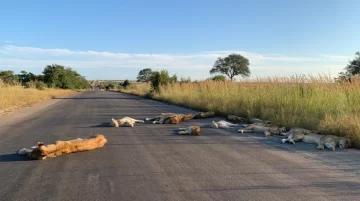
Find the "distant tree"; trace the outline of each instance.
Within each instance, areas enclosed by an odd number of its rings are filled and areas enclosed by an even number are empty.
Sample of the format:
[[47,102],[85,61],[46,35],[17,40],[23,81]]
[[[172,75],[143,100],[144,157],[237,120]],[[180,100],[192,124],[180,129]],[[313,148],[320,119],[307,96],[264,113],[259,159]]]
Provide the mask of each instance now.
[[226,81],[226,76],[222,75],[215,75],[215,76],[208,78],[208,80],[219,81]]
[[0,78],[4,83],[8,84],[13,85],[18,83],[19,79],[18,75],[14,74],[14,72],[10,70],[6,70],[8,71],[0,71]]
[[150,68],[146,68],[144,69],[139,71],[137,78],[137,82],[148,82],[150,81],[151,73],[152,75],[152,70]]
[[190,77],[186,78],[185,77],[181,77],[180,79],[180,83],[190,83],[191,82],[191,78]]
[[353,60],[349,61],[349,63],[344,69],[344,71],[339,73],[338,78],[336,78],[336,81],[351,81],[351,77],[355,76],[360,74],[360,53],[359,51],[355,53],[355,56]]
[[159,72],[158,71],[154,71],[151,76],[150,79],[151,85],[153,90],[156,91],[158,90],[161,85],[167,85],[169,83],[173,82],[177,82],[177,77],[178,76],[174,75],[171,77],[170,78],[169,74],[167,70],[163,70]]
[[169,82],[172,83],[178,82],[178,78],[176,74],[175,74],[171,77],[170,78]]
[[23,86],[25,86],[26,83],[32,81],[43,81],[38,79],[40,78],[38,77],[42,75],[39,75],[39,76],[32,73],[31,72],[27,72],[23,70],[23,71],[20,72],[20,74],[18,74],[19,79]]
[[69,67],[65,68],[65,67],[61,65],[53,64],[54,65],[50,65],[46,66],[43,72],[44,75],[43,80],[49,87],[53,87],[67,89],[78,89],[91,88],[91,86],[84,76],[82,76],[76,71]]
[[129,85],[130,87],[131,82],[130,84],[129,80],[125,80],[122,84],[122,87],[127,88]]
[[231,81],[232,81],[235,76],[240,75],[244,77],[248,77],[250,75],[249,64],[249,60],[246,58],[238,54],[231,54],[224,58],[218,58],[213,67],[210,71],[211,74],[218,73],[224,74],[229,77]]

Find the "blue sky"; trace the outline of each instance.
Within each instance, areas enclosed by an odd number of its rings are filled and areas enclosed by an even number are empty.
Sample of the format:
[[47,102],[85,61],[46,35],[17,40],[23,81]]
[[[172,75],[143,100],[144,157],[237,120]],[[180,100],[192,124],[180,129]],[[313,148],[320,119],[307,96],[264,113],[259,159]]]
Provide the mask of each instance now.
[[66,0],[58,1],[15,1],[5,0],[0,3],[0,70],[13,70],[17,72],[24,70],[40,73],[47,64],[56,63],[72,67],[89,79],[134,79],[141,68],[166,69],[172,74],[199,79],[209,77],[209,71],[217,57],[222,57],[232,53],[239,53],[249,58],[252,77],[278,75],[330,73],[335,75],[344,68],[348,60],[352,58],[355,52],[360,50],[360,11],[360,0],[307,0],[243,1],[239,0],[233,1],[226,0],[220,1],[202,0],[162,1],[100,1],[84,0],[70,1]]

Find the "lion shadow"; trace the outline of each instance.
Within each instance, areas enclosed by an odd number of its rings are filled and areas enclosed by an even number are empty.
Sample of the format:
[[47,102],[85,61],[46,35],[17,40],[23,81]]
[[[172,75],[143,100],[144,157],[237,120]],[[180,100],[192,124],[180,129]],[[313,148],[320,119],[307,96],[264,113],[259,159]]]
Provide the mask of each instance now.
[[30,161],[32,160],[27,157],[28,156],[19,155],[16,153],[13,153],[9,154],[4,154],[0,155],[0,163],[3,162],[8,162],[23,161]]

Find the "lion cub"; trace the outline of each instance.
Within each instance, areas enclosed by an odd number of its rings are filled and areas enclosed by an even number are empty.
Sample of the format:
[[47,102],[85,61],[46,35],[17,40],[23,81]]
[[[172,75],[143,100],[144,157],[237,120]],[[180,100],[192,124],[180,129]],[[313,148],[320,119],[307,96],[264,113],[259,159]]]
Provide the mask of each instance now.
[[117,120],[113,118],[112,118],[110,123],[109,124],[110,127],[134,127],[134,124],[137,123],[144,123],[144,121],[142,120],[137,120],[129,117],[125,117]]
[[179,128],[177,133],[180,135],[188,135],[199,136],[200,134],[200,126],[190,126],[186,128]]

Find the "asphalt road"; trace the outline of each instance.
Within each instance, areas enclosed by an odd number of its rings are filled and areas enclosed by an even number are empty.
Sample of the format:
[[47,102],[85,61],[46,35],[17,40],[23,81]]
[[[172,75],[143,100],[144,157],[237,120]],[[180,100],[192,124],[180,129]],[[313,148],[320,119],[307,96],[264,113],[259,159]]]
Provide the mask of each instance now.
[[[242,134],[227,130],[203,128],[200,136],[178,136],[173,134],[174,129],[188,125],[205,124],[212,119],[194,120],[175,125],[136,124],[135,128],[119,128],[101,127],[113,117],[129,116],[140,119],[157,115],[161,112],[196,112],[184,108],[128,95],[112,92],[103,92],[97,91],[82,93],[72,98],[66,99],[22,122],[2,127],[0,133],[0,200],[42,200],[73,200],[130,200],[154,200],[158,201],[187,200],[289,200],[360,200],[360,151],[352,149],[334,152],[316,150],[315,145],[299,143],[295,145],[279,143],[280,139],[275,137],[266,138],[259,134]],[[59,140],[67,140],[80,137],[85,138],[99,133],[103,134],[109,139],[104,148],[92,151],[71,154],[42,161],[31,161],[14,153],[19,149],[32,146],[38,141],[49,143]]]

